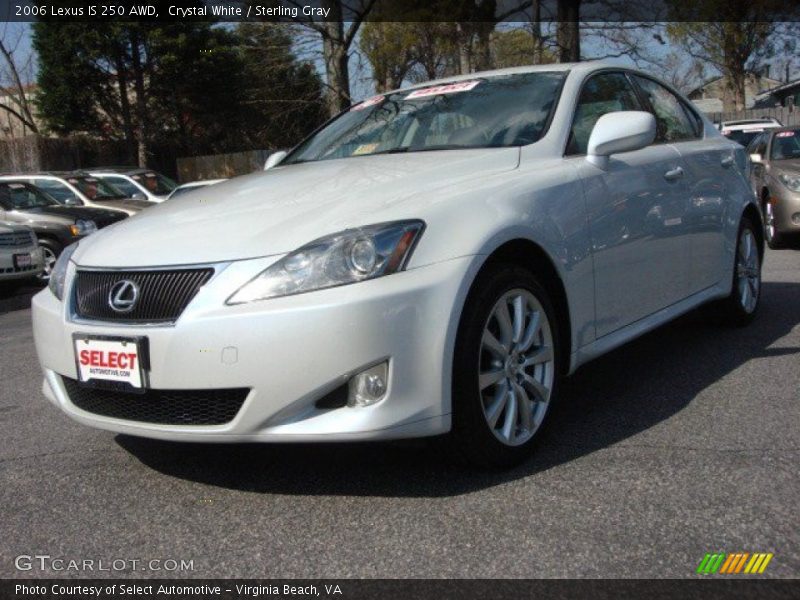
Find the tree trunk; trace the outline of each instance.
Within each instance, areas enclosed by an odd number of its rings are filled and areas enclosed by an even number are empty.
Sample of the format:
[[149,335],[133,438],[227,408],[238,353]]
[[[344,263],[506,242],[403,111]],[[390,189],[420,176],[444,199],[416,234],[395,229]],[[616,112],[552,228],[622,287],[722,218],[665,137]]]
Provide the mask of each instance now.
[[542,35],[541,12],[540,0],[533,0],[532,3],[531,26],[531,33],[534,44],[534,50],[532,60],[535,65],[541,64],[543,59],[543,42]]
[[468,74],[472,72],[472,67],[470,58],[471,50],[471,32],[468,27],[466,31],[462,23],[456,23],[456,40],[458,51],[459,73],[462,74]]
[[127,77],[127,71],[120,51],[120,56],[117,57],[115,61],[117,79],[120,96],[120,105],[126,145],[127,161],[129,162],[137,160],[137,144],[131,110],[129,92],[129,85]]
[[347,47],[345,46],[344,27],[342,20],[342,8],[340,2],[336,0],[325,0],[320,4],[324,8],[329,8],[331,12],[328,20],[322,24],[323,54],[326,72],[327,85],[326,102],[330,116],[334,116],[350,106],[349,72]]
[[558,0],[557,15],[557,43],[559,50],[559,62],[576,62],[580,61],[580,39],[579,22],[580,0]]
[[136,137],[138,145],[138,166],[143,168],[147,166],[148,151],[149,119],[145,86],[145,77],[142,62],[140,42],[137,35],[133,34],[131,38],[131,54],[136,100],[136,111],[137,115],[136,130]]

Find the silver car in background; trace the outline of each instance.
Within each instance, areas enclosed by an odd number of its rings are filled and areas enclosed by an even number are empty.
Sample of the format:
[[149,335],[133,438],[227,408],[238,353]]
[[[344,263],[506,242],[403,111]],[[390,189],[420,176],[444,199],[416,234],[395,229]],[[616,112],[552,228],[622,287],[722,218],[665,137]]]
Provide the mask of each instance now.
[[762,208],[766,241],[770,248],[779,249],[800,238],[800,126],[794,126],[767,130],[754,139],[748,147],[748,151],[752,165],[750,177],[752,185]]

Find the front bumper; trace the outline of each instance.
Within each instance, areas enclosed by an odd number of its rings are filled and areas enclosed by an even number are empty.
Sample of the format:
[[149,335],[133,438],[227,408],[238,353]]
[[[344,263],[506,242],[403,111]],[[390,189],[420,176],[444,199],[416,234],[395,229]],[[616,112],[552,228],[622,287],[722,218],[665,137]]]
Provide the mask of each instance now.
[[[19,248],[4,248],[4,252],[0,252],[0,281],[5,281],[25,279],[32,279],[41,273],[44,267],[44,262],[42,250],[38,246],[33,245]],[[15,268],[12,256],[16,254],[29,254],[31,257],[31,264],[29,268]]]
[[[224,299],[273,260],[233,263],[216,275],[198,294],[173,326],[135,326],[106,323],[76,322],[69,314],[69,305],[59,301],[45,289],[32,299],[35,346],[45,375],[43,391],[52,402],[78,422],[117,432],[162,439],[201,441],[300,441],[382,439],[436,435],[450,430],[450,371],[455,330],[472,256],[423,267],[361,283],[236,306],[225,306]],[[160,390],[250,388],[244,403],[232,421],[222,425],[169,425],[116,419],[86,412],[71,402],[61,376],[77,379],[72,333],[112,336],[147,336],[150,345],[149,387]],[[316,408],[315,402],[347,381],[353,374],[384,360],[390,360],[388,390],[383,400],[368,407]]]
[[781,184],[773,193],[769,200],[772,205],[774,220],[774,225],[777,232],[785,234],[791,234],[800,233],[800,192],[793,192]]

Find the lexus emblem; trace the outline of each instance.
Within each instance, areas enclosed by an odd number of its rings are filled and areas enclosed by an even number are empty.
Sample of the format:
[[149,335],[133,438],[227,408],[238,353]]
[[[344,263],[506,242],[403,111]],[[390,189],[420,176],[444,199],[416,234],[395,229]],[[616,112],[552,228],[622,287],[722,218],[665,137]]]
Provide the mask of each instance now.
[[121,313],[126,313],[133,310],[138,300],[139,294],[139,287],[135,282],[128,280],[123,280],[114,284],[110,289],[108,298],[109,306],[115,311]]

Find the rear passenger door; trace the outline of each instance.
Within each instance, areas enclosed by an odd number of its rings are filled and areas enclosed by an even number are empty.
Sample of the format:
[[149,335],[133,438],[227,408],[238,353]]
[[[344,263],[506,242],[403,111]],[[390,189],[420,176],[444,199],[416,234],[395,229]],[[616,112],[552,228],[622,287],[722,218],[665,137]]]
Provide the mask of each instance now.
[[681,154],[686,172],[687,195],[684,228],[688,231],[690,269],[688,279],[688,293],[698,292],[719,282],[721,275],[729,272],[724,266],[724,219],[730,208],[731,191],[729,187],[730,171],[736,168],[732,143],[723,137],[704,138],[703,122],[693,109],[669,89],[657,82],[644,76],[634,75],[633,78],[650,110],[656,118],[658,130],[657,139],[672,146]]

